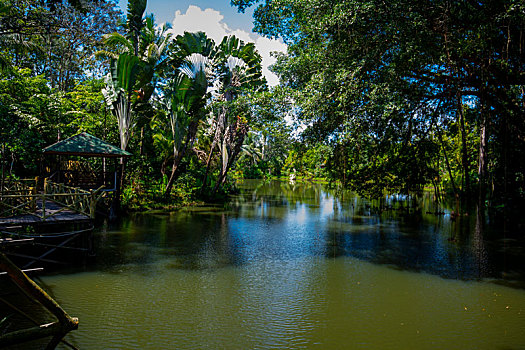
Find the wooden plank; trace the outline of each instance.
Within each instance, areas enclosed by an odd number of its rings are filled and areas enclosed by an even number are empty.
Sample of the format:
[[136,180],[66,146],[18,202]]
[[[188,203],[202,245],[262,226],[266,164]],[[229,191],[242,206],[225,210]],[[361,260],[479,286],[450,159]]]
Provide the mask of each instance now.
[[[38,258],[36,257],[23,254],[10,252],[6,251],[7,252],[3,252],[3,254],[11,256],[21,257],[22,258],[30,259],[33,260]],[[66,263],[49,259],[40,258],[39,261],[52,263],[62,265],[68,265],[68,263]]]
[[17,195],[5,195],[1,197],[4,198],[18,198],[22,197],[33,198],[40,198],[43,196],[55,196],[59,197],[78,196],[88,196],[92,193],[87,192],[85,193],[62,193],[42,194],[37,194]]
[[34,240],[33,238],[19,239],[15,239],[8,238],[4,239],[0,239],[0,246],[5,245],[16,245],[32,243]]
[[48,244],[40,243],[35,243],[32,245],[38,246],[42,246],[52,248],[58,248],[62,249],[79,251],[84,252],[89,251],[89,249],[83,248],[73,247],[57,245]]
[[0,218],[0,225],[6,226],[9,225],[15,225],[37,223],[43,223],[49,221],[56,223],[64,221],[88,221],[92,219],[87,215],[72,211],[73,210],[63,210],[60,206],[55,203],[50,202],[46,200],[46,205],[45,214],[47,217],[46,219],[42,219],[43,214],[39,208],[34,214],[28,214],[15,216],[4,218]]
[[63,327],[61,323],[56,322],[46,324],[22,330],[11,332],[4,335],[0,336],[0,347],[6,347],[10,345],[18,344],[29,341],[49,337],[62,332]]
[[30,262],[24,266],[24,269],[27,268],[37,261],[42,261],[42,257],[43,258],[52,253],[58,248],[65,246],[65,245],[79,236],[80,236],[80,234],[76,234],[71,237],[67,239],[52,249],[46,252],[36,259]]
[[[27,273],[36,272],[40,272],[44,270],[43,268],[33,268],[31,269],[27,269],[21,270],[22,272]],[[0,276],[6,275],[9,273],[5,272],[0,272]]]
[[71,317],[64,311],[61,306],[33,281],[30,279],[3,254],[0,252],[0,268],[7,272],[12,281],[28,295],[36,300],[55,316],[64,326],[68,326],[75,330],[78,326],[78,320]]
[[[0,301],[18,313],[23,316],[30,321],[36,326],[40,326],[38,322],[32,317],[23,311],[16,307],[16,306],[1,298],[0,297]],[[61,342],[71,348],[71,349],[78,350],[78,348],[73,345],[65,340],[66,339],[62,339]]]
[[65,214],[58,217],[50,217],[45,220],[28,216],[21,217],[17,217],[6,219],[0,219],[0,225],[14,225],[12,224],[21,225],[44,224],[48,224],[73,223],[83,223],[93,221],[90,217],[84,215],[78,214],[70,214],[72,215]]

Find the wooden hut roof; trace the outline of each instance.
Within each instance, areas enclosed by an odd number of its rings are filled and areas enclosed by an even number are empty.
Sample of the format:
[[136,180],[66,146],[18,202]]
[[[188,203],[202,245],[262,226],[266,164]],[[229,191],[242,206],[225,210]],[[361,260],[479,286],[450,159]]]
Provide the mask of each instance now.
[[44,154],[71,155],[90,157],[130,157],[132,154],[108,143],[86,132],[81,133],[64,140],[58,142],[43,149]]

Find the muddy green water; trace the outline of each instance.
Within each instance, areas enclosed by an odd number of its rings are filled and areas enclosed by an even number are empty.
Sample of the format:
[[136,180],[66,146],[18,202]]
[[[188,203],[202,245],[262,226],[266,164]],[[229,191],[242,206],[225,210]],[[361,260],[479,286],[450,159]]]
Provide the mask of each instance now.
[[[45,286],[70,314],[80,318],[80,327],[66,338],[81,349],[525,349],[525,307],[523,234],[489,218],[482,220],[475,214],[454,219],[449,208],[437,208],[427,199],[420,200],[416,212],[398,208],[407,204],[402,198],[390,197],[381,202],[368,202],[348,194],[338,198],[320,185],[246,181],[239,185],[242,191],[228,206],[194,208],[167,215],[140,215],[97,233],[98,256],[95,264],[87,269],[41,278]],[[426,214],[438,210],[445,215]]]

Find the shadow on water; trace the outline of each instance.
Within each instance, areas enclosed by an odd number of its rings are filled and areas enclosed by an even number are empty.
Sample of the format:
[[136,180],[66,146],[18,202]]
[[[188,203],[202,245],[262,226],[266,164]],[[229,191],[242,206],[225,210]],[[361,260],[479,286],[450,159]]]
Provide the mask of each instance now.
[[[246,181],[239,184],[240,193],[223,206],[195,207],[168,214],[135,215],[112,227],[104,227],[97,234],[97,258],[87,270],[42,277],[43,285],[67,311],[80,319],[80,328],[68,336],[68,341],[82,349],[223,349],[365,349],[479,349],[522,348],[524,343],[525,301],[523,258],[525,254],[522,233],[473,211],[467,216],[452,216],[452,205],[435,206],[427,195],[417,199],[394,196],[378,201],[367,201],[348,193],[335,193],[318,184]],[[514,288],[476,281],[481,279],[518,287]]]
[[436,206],[429,193],[417,198],[390,196],[378,201],[367,201],[348,192],[337,196],[320,184],[302,183],[245,181],[238,184],[242,192],[224,206],[215,206],[191,208],[167,215],[136,215],[124,221],[116,228],[105,228],[97,236],[98,257],[94,268],[116,273],[129,268],[145,274],[153,273],[157,261],[168,260],[163,267],[171,269],[204,270],[243,265],[263,261],[285,261],[307,257],[335,258],[342,256],[349,256],[398,269],[429,273],[452,279],[473,280],[485,280],[525,289],[525,244],[523,235],[519,229],[508,229],[499,222],[481,214],[475,209],[457,216],[457,209],[451,205]]

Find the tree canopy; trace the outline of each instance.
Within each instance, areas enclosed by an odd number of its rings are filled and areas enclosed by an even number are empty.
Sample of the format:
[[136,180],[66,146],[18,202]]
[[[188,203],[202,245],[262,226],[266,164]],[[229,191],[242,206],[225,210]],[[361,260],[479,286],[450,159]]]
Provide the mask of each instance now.
[[[460,151],[461,192],[470,193],[474,184],[478,187],[483,198],[486,190],[492,189],[500,195],[523,195],[524,181],[522,170],[525,165],[519,154],[524,150],[523,133],[525,66],[524,40],[525,8],[521,1],[385,1],[274,0],[261,2],[254,11],[255,31],[270,37],[281,37],[289,46],[287,55],[281,55],[274,69],[280,77],[282,83],[290,88],[299,108],[298,117],[308,125],[307,136],[320,137],[334,146],[333,175],[357,190],[378,193],[385,188],[396,191],[414,189],[436,179],[441,174],[437,162],[453,158],[449,146],[443,144],[444,137],[460,136],[452,148]],[[241,11],[259,1],[233,0]],[[477,144],[477,159],[471,160],[472,144],[467,144],[472,134]],[[508,163],[511,158],[519,161]]]
[[[280,77],[280,85],[269,90],[262,74],[262,60],[254,44],[229,35],[216,43],[204,33],[186,33],[173,38],[167,26],[158,27],[153,16],[145,13],[146,0],[129,0],[126,16],[116,9],[116,1],[54,1],[0,0],[0,92],[2,164],[15,174],[37,174],[41,163],[39,148],[84,130],[133,153],[122,181],[124,197],[137,199],[145,193],[142,188],[155,185],[162,201],[178,196],[186,198],[208,197],[225,190],[232,179],[240,177],[297,176],[310,179],[320,177],[371,197],[433,188],[437,199],[445,192],[466,199],[476,196],[480,201],[502,206],[523,202],[525,195],[525,71],[525,5],[519,0],[502,1],[328,0],[231,0],[240,11],[255,5],[254,30],[264,36],[284,39],[289,52],[277,54],[272,70]],[[10,136],[20,129],[17,139]]]

